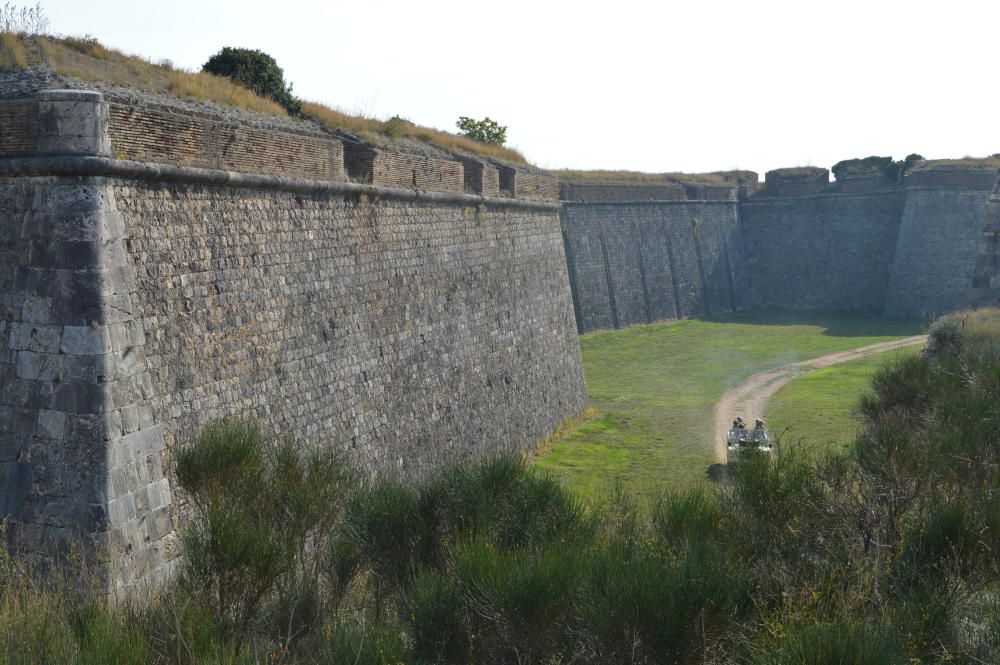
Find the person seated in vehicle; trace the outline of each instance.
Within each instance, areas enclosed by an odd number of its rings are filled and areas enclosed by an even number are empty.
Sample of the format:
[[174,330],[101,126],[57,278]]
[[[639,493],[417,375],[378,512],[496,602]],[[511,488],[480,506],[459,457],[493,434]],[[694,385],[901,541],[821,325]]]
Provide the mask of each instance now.
[[735,418],[732,422],[732,429],[737,430],[735,429],[739,429],[739,421],[736,419]]
[[758,418],[755,422],[755,430],[756,430],[760,431],[765,429],[764,424],[762,420]]
[[745,430],[746,426],[742,418],[738,416],[736,423],[736,428],[741,430]]

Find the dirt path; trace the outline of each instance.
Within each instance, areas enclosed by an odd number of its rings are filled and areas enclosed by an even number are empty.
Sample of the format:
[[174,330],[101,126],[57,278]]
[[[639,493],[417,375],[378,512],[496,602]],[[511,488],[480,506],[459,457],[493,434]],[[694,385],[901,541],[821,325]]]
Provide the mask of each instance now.
[[725,440],[732,420],[737,416],[742,416],[751,426],[755,417],[763,417],[765,408],[771,396],[780,388],[793,379],[815,370],[835,364],[851,361],[903,347],[925,343],[928,336],[922,335],[862,347],[785,365],[753,375],[744,384],[726,392],[716,405],[714,434],[717,460],[721,463],[726,463],[727,453]]

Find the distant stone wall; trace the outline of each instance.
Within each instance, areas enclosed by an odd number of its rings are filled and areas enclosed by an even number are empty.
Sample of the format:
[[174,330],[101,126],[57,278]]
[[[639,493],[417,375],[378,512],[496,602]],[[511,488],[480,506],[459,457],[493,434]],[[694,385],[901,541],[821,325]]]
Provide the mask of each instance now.
[[717,315],[742,309],[766,307],[811,310],[839,310],[927,318],[970,305],[997,302],[995,273],[997,236],[997,194],[988,212],[987,201],[998,177],[994,171],[943,167],[910,171],[903,183],[891,182],[883,176],[860,176],[829,184],[827,170],[812,168],[780,169],[768,173],[765,189],[690,185],[618,183],[562,183],[563,231],[578,327],[583,332],[693,316]]
[[973,275],[973,284],[972,305],[980,307],[1000,307],[1000,181],[999,179],[987,203],[986,222],[980,235],[976,264]]
[[562,211],[563,232],[579,332],[616,328],[657,321],[730,313],[746,306],[748,297],[743,245],[739,230],[737,201],[695,201],[619,203],[566,201]]
[[[0,514],[11,519],[13,542],[21,552],[41,558],[80,534],[93,536],[93,555],[114,587],[171,574],[176,530],[190,510],[171,482],[172,455],[208,420],[229,414],[256,418],[281,435],[346,451],[364,470],[419,478],[434,468],[494,451],[528,448],[584,406],[584,384],[556,204],[253,173],[243,175],[193,162],[177,164],[119,160],[113,109],[94,92],[62,91],[39,96],[37,149],[48,156],[0,159],[0,226],[8,238],[0,254]],[[182,154],[170,146],[161,155]]]
[[877,193],[835,194],[751,198],[740,206],[742,234],[746,247],[753,306],[799,309],[849,310],[879,313],[883,311],[905,195],[902,191],[891,190]]
[[997,174],[987,171],[939,171],[935,172],[919,172],[906,176],[907,194],[894,258],[885,311],[889,314],[932,317],[971,305],[974,299],[972,280],[984,227],[987,222],[987,202]]
[[566,182],[560,184],[560,198],[565,201],[619,202],[648,201],[687,200],[687,189],[682,185],[672,183],[654,184],[594,183]]

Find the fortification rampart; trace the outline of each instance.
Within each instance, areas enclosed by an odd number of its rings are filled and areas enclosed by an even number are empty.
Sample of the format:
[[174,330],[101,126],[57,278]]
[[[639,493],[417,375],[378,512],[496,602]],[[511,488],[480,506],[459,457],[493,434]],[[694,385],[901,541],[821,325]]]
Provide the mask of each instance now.
[[995,170],[955,167],[919,168],[908,172],[902,183],[881,174],[853,174],[831,183],[827,169],[803,167],[768,172],[763,188],[709,188],[676,184],[598,183],[563,183],[562,223],[579,331],[584,331],[763,307],[860,311],[901,316],[929,317],[993,298],[991,273],[995,238],[987,219],[987,200],[997,178]]
[[817,194],[752,198],[741,205],[741,227],[746,246],[751,285],[749,306],[801,309],[851,310],[878,313],[884,309],[887,288],[905,197],[903,191],[891,189],[879,192],[843,194]]
[[983,228],[979,242],[977,259],[973,275],[973,284],[972,305],[983,307],[1000,307],[1000,179],[987,202],[986,223]]
[[[85,533],[96,538],[94,554],[119,585],[170,573],[174,554],[171,542],[188,508],[170,481],[171,454],[207,420],[226,415],[254,416],[278,433],[345,450],[365,469],[419,477],[430,469],[492,450],[529,447],[584,404],[583,382],[556,203],[466,194],[463,164],[451,161],[459,192],[387,187],[376,169],[371,184],[347,182],[341,141],[289,128],[264,137],[259,127],[233,127],[232,118],[193,117],[187,126],[158,107],[119,109],[94,92],[51,92],[17,105],[23,126],[35,126],[34,149],[0,159],[0,219],[7,237],[0,264],[3,393],[0,400],[0,511],[12,519],[15,544],[41,556],[57,544]],[[407,164],[428,178],[425,160]],[[130,123],[139,117],[150,126],[138,133]],[[216,140],[224,134],[229,147],[216,152]],[[528,184],[546,180],[531,173]]]
[[[644,195],[687,189],[670,186],[625,186],[623,192],[615,192],[612,185],[563,189],[591,200],[564,201],[561,215],[570,279],[573,291],[578,330],[582,332],[605,328],[616,328],[662,320],[722,314],[737,310],[747,301],[743,244],[739,233],[736,188],[728,188],[725,198],[693,200],[683,199],[621,201],[634,192]],[[608,200],[592,200],[600,196]]]
[[885,313],[892,315],[920,316],[929,318],[971,305],[974,299],[972,280],[984,225],[987,221],[987,201],[997,177],[995,171],[933,170],[910,174],[906,176],[907,194],[887,295]]

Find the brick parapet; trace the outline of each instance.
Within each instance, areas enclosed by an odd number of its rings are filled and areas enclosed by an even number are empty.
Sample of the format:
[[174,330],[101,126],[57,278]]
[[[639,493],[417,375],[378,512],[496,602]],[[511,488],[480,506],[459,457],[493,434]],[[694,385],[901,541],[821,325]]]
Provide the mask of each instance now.
[[469,193],[480,194],[484,196],[499,196],[500,190],[499,172],[498,168],[482,160],[469,157],[458,157],[464,168],[465,191]]
[[[53,91],[40,91],[34,99],[0,100],[0,120],[7,130],[0,134],[0,158],[46,155],[95,155],[120,160],[295,179],[368,184],[383,187],[457,193],[467,192],[491,198],[501,197],[500,174],[501,166],[463,155],[449,158],[374,146],[334,136],[318,128],[312,130],[307,126],[248,123],[235,117],[118,94],[85,90]],[[510,167],[505,197],[533,201],[557,201],[556,179],[531,170]],[[46,116],[59,117],[61,123],[71,122],[72,108],[85,102],[99,109],[99,128],[71,127],[53,143],[55,128],[44,128]],[[84,142],[101,138],[100,147],[71,145],[70,135]]]
[[176,110],[160,105],[138,105],[115,100],[110,105],[110,138],[113,156],[120,159],[174,164],[186,166],[337,181],[345,180],[343,147],[340,141],[323,134],[255,127]]
[[555,177],[544,174],[505,165],[500,165],[499,169],[500,173],[500,190],[514,198],[527,200],[548,201],[559,200],[559,182]]

